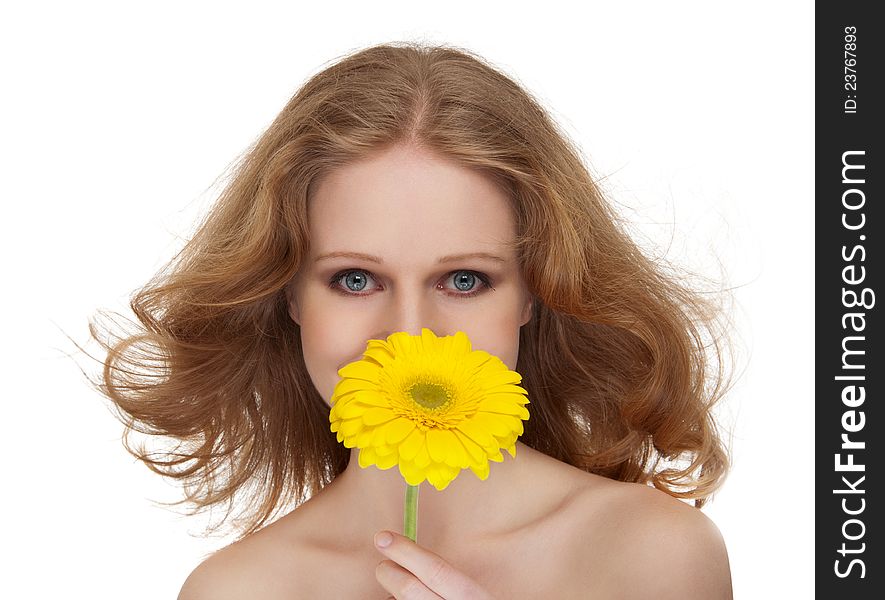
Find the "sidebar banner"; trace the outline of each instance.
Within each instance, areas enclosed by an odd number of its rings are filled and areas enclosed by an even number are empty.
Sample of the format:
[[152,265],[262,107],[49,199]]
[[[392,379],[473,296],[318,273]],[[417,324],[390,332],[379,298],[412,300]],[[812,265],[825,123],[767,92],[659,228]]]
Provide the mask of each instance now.
[[883,183],[885,168],[883,153],[883,96],[885,19],[873,16],[877,2],[816,2],[815,29],[815,279],[815,463],[815,551],[816,597],[852,600],[885,598],[885,562],[881,548],[885,540],[882,530],[885,442],[883,403],[885,399],[885,360],[883,356],[883,269],[882,238],[885,234]]

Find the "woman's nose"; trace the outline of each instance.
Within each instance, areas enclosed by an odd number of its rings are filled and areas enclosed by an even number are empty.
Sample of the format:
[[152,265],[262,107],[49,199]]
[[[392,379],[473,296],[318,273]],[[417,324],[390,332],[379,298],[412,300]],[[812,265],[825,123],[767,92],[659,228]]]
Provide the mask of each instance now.
[[410,335],[420,335],[422,328],[428,328],[438,335],[441,335],[437,328],[443,324],[438,322],[439,317],[431,299],[426,297],[422,294],[414,291],[405,291],[394,295],[387,324],[387,335],[400,331],[406,332]]

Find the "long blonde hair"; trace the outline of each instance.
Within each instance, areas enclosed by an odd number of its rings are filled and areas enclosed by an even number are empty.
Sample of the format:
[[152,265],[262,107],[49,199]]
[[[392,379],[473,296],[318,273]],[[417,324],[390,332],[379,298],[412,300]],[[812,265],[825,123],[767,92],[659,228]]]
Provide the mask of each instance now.
[[[324,173],[397,143],[414,144],[490,176],[508,192],[518,224],[518,251],[525,279],[536,300],[533,318],[521,330],[518,369],[522,374],[534,408],[521,442],[585,471],[624,481],[649,483],[669,494],[702,504],[722,482],[729,462],[710,409],[726,390],[721,350],[726,339],[715,328],[720,309],[643,255],[626,233],[573,146],[529,93],[479,57],[463,49],[402,43],[376,46],[356,52],[315,75],[301,88],[243,158],[228,186],[182,251],[131,299],[135,330],[116,320],[92,319],[90,332],[108,350],[99,388],[113,402],[126,426],[125,447],[154,471],[179,481],[196,511],[227,503],[225,520],[237,520],[242,537],[258,529],[286,505],[304,501],[346,469],[350,454],[329,430],[328,408],[311,382],[303,362],[299,328],[287,315],[284,287],[296,274],[309,245],[306,207],[314,185]],[[176,442],[174,447],[155,452],[129,442],[133,430]],[[233,518],[236,497],[246,508]]]

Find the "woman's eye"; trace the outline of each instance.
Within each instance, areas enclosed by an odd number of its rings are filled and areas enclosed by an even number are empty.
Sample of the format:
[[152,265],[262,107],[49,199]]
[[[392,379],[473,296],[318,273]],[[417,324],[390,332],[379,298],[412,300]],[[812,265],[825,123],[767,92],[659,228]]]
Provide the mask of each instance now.
[[471,291],[476,284],[476,277],[473,273],[466,271],[458,271],[453,276],[454,286],[461,291]]
[[[438,289],[455,291],[449,295],[460,297],[473,297],[485,288],[493,289],[487,276],[473,271],[460,270],[453,272],[446,276],[446,282],[451,282],[451,286],[446,284],[439,284]],[[349,270],[336,273],[330,280],[330,287],[346,295],[369,295],[364,292],[371,289],[374,278],[369,272],[362,270]]]
[[460,292],[454,295],[465,297],[472,297],[476,295],[485,288],[493,289],[490,281],[487,276],[477,272],[469,271],[456,271],[449,276],[448,280],[453,282],[454,288]]
[[335,274],[330,283],[333,288],[338,288],[346,293],[351,292],[355,293],[362,292],[369,286],[369,282],[372,278],[366,271],[358,270],[352,270]]
[[468,291],[472,289],[476,281],[476,277],[471,273],[462,271],[454,274],[454,281],[456,288],[462,291]]

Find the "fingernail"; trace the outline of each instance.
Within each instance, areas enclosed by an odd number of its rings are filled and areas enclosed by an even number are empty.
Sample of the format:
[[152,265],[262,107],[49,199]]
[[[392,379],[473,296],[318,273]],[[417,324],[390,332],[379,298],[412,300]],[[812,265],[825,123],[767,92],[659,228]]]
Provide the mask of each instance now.
[[385,531],[381,531],[375,535],[375,543],[378,547],[385,548],[391,544],[393,540],[393,536],[389,532]]

